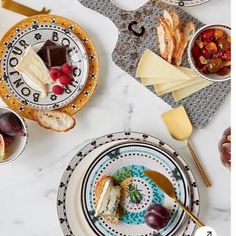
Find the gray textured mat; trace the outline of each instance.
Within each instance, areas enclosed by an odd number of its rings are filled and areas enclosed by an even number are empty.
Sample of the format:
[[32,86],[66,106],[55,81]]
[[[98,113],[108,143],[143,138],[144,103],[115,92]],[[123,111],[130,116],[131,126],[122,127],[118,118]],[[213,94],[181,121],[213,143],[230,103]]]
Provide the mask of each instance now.
[[[112,20],[119,30],[119,36],[117,44],[112,56],[115,63],[121,68],[132,76],[134,77],[139,60],[144,51],[148,48],[159,54],[159,50],[156,33],[156,26],[158,21],[158,17],[162,15],[163,9],[170,10],[174,8],[181,16],[183,23],[192,20],[195,24],[197,29],[203,26],[204,24],[184,11],[180,8],[168,5],[158,1],[150,1],[142,7],[134,11],[126,11],[118,7],[109,0],[77,0],[86,7],[96,11]],[[173,107],[175,107],[181,104],[185,107],[192,122],[195,127],[202,128],[206,126],[220,106],[224,99],[231,89],[231,81],[226,81],[215,83],[188,97],[177,103],[175,103],[171,95],[167,94],[161,97],[168,104]],[[187,53],[185,53],[184,58],[183,66],[189,67],[187,59]],[[147,88],[156,94],[152,86],[148,86]]]

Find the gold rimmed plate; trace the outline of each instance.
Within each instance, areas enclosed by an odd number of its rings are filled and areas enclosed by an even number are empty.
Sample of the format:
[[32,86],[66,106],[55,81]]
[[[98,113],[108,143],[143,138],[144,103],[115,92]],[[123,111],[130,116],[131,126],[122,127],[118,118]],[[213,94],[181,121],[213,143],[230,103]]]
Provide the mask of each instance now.
[[[72,115],[79,110],[88,102],[96,87],[99,74],[99,63],[96,49],[89,35],[79,26],[75,23],[63,17],[46,15],[39,15],[25,19],[10,29],[3,38],[0,43],[0,56],[2,65],[0,71],[0,88],[1,96],[7,105],[18,112],[23,116],[33,120],[33,109],[39,110],[44,109],[53,110],[58,109]],[[37,51],[48,39],[62,45],[66,45],[69,51],[67,60],[74,66],[72,82],[65,90],[62,96],[57,96],[53,93],[49,92],[46,98],[42,99],[37,92],[32,89],[24,80],[21,75],[14,70],[26,48],[27,45],[31,45]]]

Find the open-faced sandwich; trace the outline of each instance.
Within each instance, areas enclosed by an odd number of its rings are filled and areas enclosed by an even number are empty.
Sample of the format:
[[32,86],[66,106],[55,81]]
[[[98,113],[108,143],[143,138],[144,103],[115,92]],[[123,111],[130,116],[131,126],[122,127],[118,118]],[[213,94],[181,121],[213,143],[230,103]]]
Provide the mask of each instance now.
[[114,183],[113,178],[109,176],[103,176],[98,182],[95,188],[95,202],[96,208],[94,217],[102,217],[107,221],[112,224],[117,224],[119,221],[120,215],[120,211],[119,206],[121,195],[121,187],[119,186],[115,186]]

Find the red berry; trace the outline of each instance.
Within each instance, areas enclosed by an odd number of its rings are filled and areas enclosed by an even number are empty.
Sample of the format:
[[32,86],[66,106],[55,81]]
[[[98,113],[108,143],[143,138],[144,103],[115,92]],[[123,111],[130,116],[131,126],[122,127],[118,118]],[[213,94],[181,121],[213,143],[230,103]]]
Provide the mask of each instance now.
[[200,55],[200,48],[197,46],[193,46],[192,50],[191,50],[193,58],[196,60],[198,60]]
[[59,95],[63,94],[64,90],[60,85],[55,85],[54,87],[53,85],[52,91],[54,94]]
[[201,40],[203,41],[207,40],[206,41],[212,40],[215,33],[215,30],[213,29],[208,29],[204,30],[201,34]]
[[61,67],[61,72],[67,75],[71,75],[72,71],[72,66],[68,64],[63,64]]
[[212,57],[212,55],[206,48],[202,48],[201,53],[202,56],[207,59],[211,59]]
[[55,68],[54,68],[50,70],[50,75],[51,77],[54,81],[58,79],[61,73],[59,69]]
[[70,84],[71,80],[71,77],[67,75],[63,74],[59,77],[59,80],[62,85],[66,85]]

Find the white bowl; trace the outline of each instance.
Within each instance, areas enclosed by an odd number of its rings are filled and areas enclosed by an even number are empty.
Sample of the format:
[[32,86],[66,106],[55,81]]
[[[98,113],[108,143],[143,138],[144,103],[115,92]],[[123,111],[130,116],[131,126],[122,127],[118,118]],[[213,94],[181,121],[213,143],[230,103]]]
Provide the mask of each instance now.
[[24,136],[15,137],[8,154],[8,158],[6,160],[0,161],[0,165],[8,163],[16,159],[22,154],[25,149],[28,139],[28,132],[26,124],[23,118],[18,114],[14,111],[6,107],[1,107],[0,105],[0,115],[5,113],[7,112],[11,112],[15,114],[20,120],[22,124],[23,130],[25,134]]
[[225,31],[230,37],[231,35],[231,28],[228,26],[220,24],[210,24],[212,25],[207,25],[199,29],[194,35],[189,44],[188,49],[188,57],[189,63],[191,67],[201,78],[212,81],[216,82],[225,81],[231,79],[231,73],[228,74],[224,76],[221,76],[214,73],[215,74],[205,74],[200,71],[199,70],[195,65],[195,61],[192,55],[191,51],[196,39],[200,34],[200,33],[206,29],[214,28],[215,29],[221,29]]

